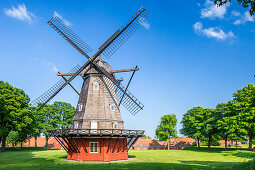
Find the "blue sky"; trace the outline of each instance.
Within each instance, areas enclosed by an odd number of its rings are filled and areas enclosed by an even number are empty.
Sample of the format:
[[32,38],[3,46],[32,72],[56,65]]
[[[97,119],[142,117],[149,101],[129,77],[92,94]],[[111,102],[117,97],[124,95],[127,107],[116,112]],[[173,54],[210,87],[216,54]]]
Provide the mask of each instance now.
[[[148,19],[146,25],[142,27],[109,59],[105,59],[115,69],[132,68],[138,65],[140,69],[135,75],[129,89],[145,105],[144,110],[133,116],[123,108],[121,109],[126,129],[144,129],[148,135],[154,137],[156,127],[160,121],[160,117],[166,114],[176,114],[178,121],[178,131],[181,127],[180,122],[183,114],[193,107],[197,106],[213,108],[219,103],[230,100],[234,91],[243,87],[249,83],[254,83],[254,67],[255,31],[254,18],[247,15],[248,9],[243,9],[235,3],[226,5],[220,8],[215,7],[209,0],[185,1],[126,1],[102,1],[83,0],[27,1],[19,1],[0,1],[0,64],[0,80],[9,82],[13,86],[23,89],[33,100],[47,90],[60,79],[56,75],[56,70],[67,72],[77,64],[82,65],[87,59],[81,55],[46,23],[56,12],[64,18],[71,28],[75,32],[88,44],[95,50],[88,55],[93,55],[101,44],[106,40],[138,10],[142,5],[150,11],[151,15]],[[70,87],[66,87],[53,100],[69,102],[76,107],[78,98],[77,94]],[[82,79],[78,77],[71,83],[80,90]],[[117,75],[125,79],[124,84],[126,84],[131,73]]]

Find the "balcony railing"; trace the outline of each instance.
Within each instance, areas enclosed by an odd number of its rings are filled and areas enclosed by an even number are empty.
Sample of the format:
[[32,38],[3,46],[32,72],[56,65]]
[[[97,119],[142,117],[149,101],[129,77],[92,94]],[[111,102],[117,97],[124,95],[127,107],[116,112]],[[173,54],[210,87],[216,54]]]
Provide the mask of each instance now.
[[49,133],[53,136],[66,135],[83,136],[141,136],[145,133],[144,132],[143,130],[135,130],[117,129],[58,129],[54,130],[50,130]]

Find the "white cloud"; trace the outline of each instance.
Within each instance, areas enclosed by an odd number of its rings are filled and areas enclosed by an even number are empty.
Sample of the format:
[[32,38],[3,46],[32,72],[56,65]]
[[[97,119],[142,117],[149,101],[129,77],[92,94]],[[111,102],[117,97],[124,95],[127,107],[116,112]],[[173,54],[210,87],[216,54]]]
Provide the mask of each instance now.
[[18,5],[18,7],[16,8],[12,6],[12,8],[10,9],[4,9],[3,11],[6,15],[19,20],[25,21],[29,23],[32,23],[32,17],[34,17],[34,14],[28,11],[27,10],[25,4],[21,4],[23,5]]
[[200,7],[202,5],[200,3],[196,3],[198,4],[196,5]]
[[54,16],[56,16],[60,18],[64,23],[66,26],[70,26],[71,24],[69,21],[64,18],[59,14],[55,11],[54,12]]
[[203,28],[203,24],[200,22],[196,22],[193,26],[193,28],[195,32],[195,33],[204,35],[208,37],[209,38],[215,38],[219,40],[225,40],[225,39],[234,37],[234,35],[232,31],[230,31],[227,33],[226,33],[221,29],[217,27],[215,27]]
[[58,70],[55,64],[50,62],[44,62],[46,61],[42,62],[46,65],[51,67],[51,68],[54,72],[58,72]]
[[234,10],[230,13],[235,16],[240,16],[240,12],[235,10]]
[[250,11],[247,11],[244,13],[245,14],[241,16],[241,19],[236,19],[238,20],[234,21],[234,24],[237,25],[243,24],[247,22],[253,22],[255,18],[253,17],[255,16],[251,16],[249,12]]
[[150,24],[149,23],[145,21],[146,22],[144,22],[141,24],[144,28],[149,29],[150,28]]
[[40,60],[37,56],[35,59],[35,60],[43,64],[43,65],[50,66],[51,70],[55,72],[58,72],[58,70],[55,64],[50,62]]
[[204,18],[208,18],[212,19],[217,18],[224,18],[224,16],[227,12],[227,7],[229,7],[229,4],[225,4],[225,5],[219,7],[212,2],[213,1],[207,0],[206,1],[205,6],[206,7],[201,10],[201,17]]
[[150,28],[150,24],[147,22],[145,18],[141,17],[138,19],[138,21],[145,29],[149,29]]

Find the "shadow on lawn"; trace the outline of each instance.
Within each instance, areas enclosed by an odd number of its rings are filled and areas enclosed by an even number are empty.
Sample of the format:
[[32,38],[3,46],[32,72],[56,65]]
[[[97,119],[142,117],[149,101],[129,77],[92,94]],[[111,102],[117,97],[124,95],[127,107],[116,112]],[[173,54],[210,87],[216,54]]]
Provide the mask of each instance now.
[[186,147],[182,150],[187,150],[199,152],[207,152],[220,153],[224,151],[233,151],[242,150],[247,150],[247,151],[249,150],[245,148],[241,148],[235,149],[237,148],[229,148],[226,150],[224,149],[226,148],[220,148],[214,147],[210,148],[204,147],[199,148],[195,147]]
[[245,158],[251,159],[255,159],[255,152],[236,152],[232,154],[235,156]]

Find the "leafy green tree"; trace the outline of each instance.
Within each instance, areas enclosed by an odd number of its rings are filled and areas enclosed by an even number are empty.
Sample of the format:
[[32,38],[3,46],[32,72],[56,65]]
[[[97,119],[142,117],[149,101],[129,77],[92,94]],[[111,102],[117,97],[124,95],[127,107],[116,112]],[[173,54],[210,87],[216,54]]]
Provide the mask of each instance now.
[[140,138],[143,139],[151,139],[151,137],[146,135],[144,135]]
[[233,99],[236,111],[240,114],[237,115],[237,121],[238,119],[241,128],[247,135],[249,139],[249,149],[252,150],[252,141],[254,137],[255,133],[255,86],[248,84],[248,85],[234,93],[233,95],[234,99]]
[[7,142],[12,144],[14,147],[18,141],[18,132],[16,131],[10,131],[9,136],[8,134],[6,141],[7,139]]
[[[237,0],[238,4],[242,5],[244,8],[248,8],[249,6],[250,10],[249,8],[250,15],[254,15],[255,11],[255,1],[253,0]],[[227,2],[231,2],[231,0],[214,0],[214,3],[219,6],[221,6],[227,3]]]
[[160,140],[167,140],[168,142],[168,151],[169,149],[169,139],[172,137],[176,137],[177,135],[176,125],[177,121],[176,115],[172,114],[168,115],[165,115],[161,117],[161,121],[159,125],[157,126],[156,133],[156,137]]
[[199,149],[200,145],[200,141],[203,136],[202,135],[202,130],[204,123],[205,120],[204,115],[204,109],[201,107],[195,107],[191,109],[187,111],[188,112],[183,115],[183,118],[181,122],[182,126],[182,128],[180,131],[180,133],[188,137],[196,139],[197,146]]
[[225,140],[225,148],[226,150],[228,146],[227,143],[228,139],[235,140],[235,141],[238,140],[243,139],[243,137],[245,134],[245,129],[243,129],[243,126],[241,126],[240,122],[237,117],[239,113],[238,112],[233,102],[234,101],[229,101],[226,103],[222,103],[217,105],[216,108],[218,114],[217,127],[219,131],[219,136],[221,136],[221,138]]
[[204,109],[204,119],[202,131],[201,131],[204,138],[208,143],[208,147],[209,149],[214,140],[218,140],[219,138],[218,134],[217,121],[219,118],[219,117],[216,110],[214,109],[210,109],[206,108],[208,109]]
[[44,133],[46,140],[46,141],[45,145],[47,149],[48,144],[48,140],[51,135],[49,132],[51,131],[49,130],[54,130],[61,129],[70,128],[72,124],[72,119],[74,115],[75,111],[75,109],[71,104],[63,102],[55,102],[51,105],[47,105],[42,108],[37,114],[39,124],[38,125],[40,129],[41,132]]
[[[30,99],[29,98],[25,93],[23,90],[16,88],[12,86],[8,83],[4,83],[3,81],[0,81],[0,133],[2,144],[1,151],[5,151],[5,147],[6,139],[8,135],[11,130],[20,129],[23,127],[23,123],[28,122],[26,123],[30,122],[30,120],[21,118],[23,115],[27,115],[28,110],[24,110],[28,105]],[[24,122],[19,122],[21,119],[25,121]]]

